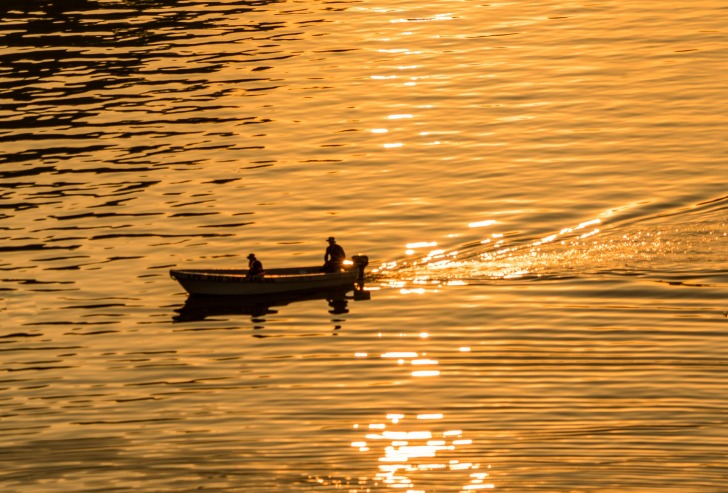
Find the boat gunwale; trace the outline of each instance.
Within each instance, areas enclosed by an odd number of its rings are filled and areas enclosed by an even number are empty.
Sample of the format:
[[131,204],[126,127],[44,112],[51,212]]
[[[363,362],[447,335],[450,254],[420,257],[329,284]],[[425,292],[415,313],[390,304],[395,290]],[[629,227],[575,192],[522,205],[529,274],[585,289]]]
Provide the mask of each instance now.
[[320,267],[311,267],[289,268],[271,269],[262,276],[247,279],[247,270],[239,269],[170,269],[170,275],[176,279],[192,279],[201,281],[234,282],[246,282],[253,283],[277,281],[285,282],[310,281],[341,278],[347,279],[357,275],[356,269],[349,269],[332,273],[320,272]]

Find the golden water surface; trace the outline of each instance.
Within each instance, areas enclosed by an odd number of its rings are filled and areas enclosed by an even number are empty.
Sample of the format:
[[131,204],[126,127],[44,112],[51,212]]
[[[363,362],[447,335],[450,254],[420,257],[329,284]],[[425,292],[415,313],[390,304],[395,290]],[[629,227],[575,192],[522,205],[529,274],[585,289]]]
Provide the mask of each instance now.
[[[219,491],[466,493],[476,491],[723,493],[728,490],[728,179],[725,145],[728,127],[728,11],[724,1],[534,2],[415,1],[35,0],[0,4],[0,488],[6,492]],[[267,267],[321,264],[327,236],[334,235],[349,254],[369,255],[368,296],[338,293],[262,301],[189,298],[167,273],[173,267],[240,268],[253,251]]]

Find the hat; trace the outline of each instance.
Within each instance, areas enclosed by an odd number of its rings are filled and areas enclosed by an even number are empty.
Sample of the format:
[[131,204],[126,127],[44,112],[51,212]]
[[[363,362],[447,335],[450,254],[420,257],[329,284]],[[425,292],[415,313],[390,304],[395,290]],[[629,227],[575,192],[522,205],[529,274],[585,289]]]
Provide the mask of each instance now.
[[326,241],[333,242],[331,241],[335,241],[335,238],[333,237],[329,237]]
[[255,258],[255,254],[251,253],[247,256],[248,259]]

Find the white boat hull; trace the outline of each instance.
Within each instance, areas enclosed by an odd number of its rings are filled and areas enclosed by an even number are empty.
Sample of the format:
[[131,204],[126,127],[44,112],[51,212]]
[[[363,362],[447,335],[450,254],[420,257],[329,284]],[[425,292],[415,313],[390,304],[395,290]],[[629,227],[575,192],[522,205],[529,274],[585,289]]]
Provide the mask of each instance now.
[[337,288],[354,287],[359,275],[359,269],[353,265],[352,268],[334,273],[320,273],[320,267],[308,267],[266,270],[265,276],[259,278],[247,279],[247,270],[201,269],[174,269],[170,271],[171,277],[178,281],[187,292],[192,295],[220,295],[241,296],[307,292]]

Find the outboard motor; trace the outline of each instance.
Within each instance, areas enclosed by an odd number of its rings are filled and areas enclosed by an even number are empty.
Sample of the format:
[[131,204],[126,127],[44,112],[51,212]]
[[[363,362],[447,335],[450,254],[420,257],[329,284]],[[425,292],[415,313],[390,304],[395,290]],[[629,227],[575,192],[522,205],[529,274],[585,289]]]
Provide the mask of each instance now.
[[368,257],[364,255],[352,255],[352,260],[358,270],[358,284],[362,284],[364,280],[364,273],[365,269],[368,265],[369,261]]

